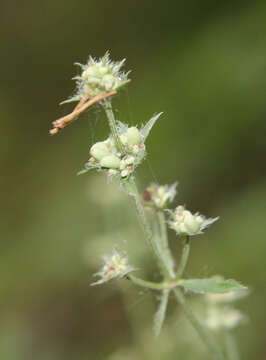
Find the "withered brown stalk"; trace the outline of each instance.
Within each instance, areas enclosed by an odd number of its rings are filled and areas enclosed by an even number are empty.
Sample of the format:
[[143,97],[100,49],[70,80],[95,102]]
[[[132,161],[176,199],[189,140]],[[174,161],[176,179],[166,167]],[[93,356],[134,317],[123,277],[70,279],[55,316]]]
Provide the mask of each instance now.
[[96,96],[89,100],[89,95],[84,96],[77,105],[71,113],[54,121],[55,122],[52,123],[53,127],[49,132],[51,136],[57,133],[62,129],[65,127],[73,120],[91,106],[96,103],[104,99],[114,95],[118,92],[114,90],[110,92],[104,92]]

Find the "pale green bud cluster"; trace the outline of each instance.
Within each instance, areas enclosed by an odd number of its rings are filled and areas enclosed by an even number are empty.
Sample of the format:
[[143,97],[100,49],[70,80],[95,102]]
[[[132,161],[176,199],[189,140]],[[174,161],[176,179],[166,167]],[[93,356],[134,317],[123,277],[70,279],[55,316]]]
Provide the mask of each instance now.
[[204,216],[197,213],[193,215],[192,213],[184,208],[184,206],[178,206],[175,211],[171,213],[172,220],[169,221],[169,225],[171,229],[175,230],[178,235],[189,235],[191,236],[201,234],[205,228],[206,228],[219,219],[218,218],[210,219],[206,219]]
[[234,328],[240,324],[245,320],[245,316],[238,310],[230,307],[223,307],[209,306],[207,310],[207,313],[204,322],[205,326],[213,330],[217,330],[223,328],[230,329]]
[[[226,293],[216,294],[205,294],[206,308],[206,316],[204,317],[204,321],[205,325],[211,329],[217,330],[223,328],[231,329],[237,326],[246,320],[246,316],[242,314],[239,310],[234,308],[230,303],[240,299],[248,295],[248,291],[230,291]],[[219,279],[223,279],[223,277],[218,277]]]
[[94,275],[101,277],[98,281],[90,285],[96,285],[101,284],[114,278],[121,278],[128,274],[130,272],[134,270],[134,268],[128,264],[128,258],[125,253],[118,252],[117,250],[114,250],[112,254],[103,256],[103,264],[102,268],[99,272]]
[[73,78],[77,80],[78,91],[78,95],[81,97],[88,94],[92,97],[104,92],[109,92],[118,89],[123,86],[129,81],[127,77],[128,73],[121,72],[121,69],[125,61],[113,62],[109,59],[109,53],[106,53],[103,57],[98,60],[90,57],[86,65],[78,64],[81,67],[82,71],[81,75]]
[[177,191],[176,192],[177,183],[172,184],[174,185],[164,185],[152,184],[147,188],[143,194],[144,201],[149,205],[152,206],[156,207],[158,209],[163,209],[167,207],[169,203],[171,203],[174,199],[176,195]]
[[118,175],[123,178],[128,176],[133,172],[135,168],[141,161],[145,154],[145,146],[142,141],[142,137],[141,132],[135,127],[130,127],[120,134],[120,139],[124,147],[125,153],[121,154],[116,148],[114,141],[112,137],[110,137],[106,140],[102,142],[97,142],[91,147],[90,152],[91,157],[89,161],[90,165],[99,169],[107,170],[109,176]]

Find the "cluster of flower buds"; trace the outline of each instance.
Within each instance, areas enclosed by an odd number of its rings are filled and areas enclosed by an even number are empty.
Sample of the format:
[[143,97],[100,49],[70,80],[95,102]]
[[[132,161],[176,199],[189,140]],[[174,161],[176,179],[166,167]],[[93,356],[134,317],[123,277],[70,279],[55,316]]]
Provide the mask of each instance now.
[[134,271],[134,268],[128,264],[128,257],[123,253],[119,252],[115,249],[112,254],[103,256],[103,264],[102,268],[99,272],[95,274],[95,276],[99,276],[101,278],[96,282],[95,282],[90,285],[96,285],[101,284],[115,278],[121,278],[125,276],[130,272]]
[[224,328],[231,329],[239,325],[244,319],[245,318],[242,313],[238,310],[231,307],[218,307],[210,306],[207,311],[206,317],[204,323],[207,327],[214,330],[215,329],[219,329]]
[[176,189],[177,185],[177,183],[175,183],[171,185],[164,185],[152,184],[144,191],[143,196],[143,200],[145,201],[146,205],[148,205],[157,209],[162,210],[166,208],[174,199],[177,193]]
[[125,62],[125,59],[121,61],[115,62],[111,61],[109,57],[108,51],[103,57],[98,60],[91,57],[89,57],[87,64],[75,63],[80,66],[82,71],[80,75],[73,78],[77,81],[77,94],[72,98],[66,101],[69,102],[79,100],[83,97],[89,94],[90,97],[93,97],[101,93],[105,92],[109,92],[117,90],[129,82],[128,73],[121,71],[121,69]]
[[[234,328],[246,320],[246,316],[242,314],[239,310],[234,308],[231,303],[244,297],[248,295],[248,291],[230,291],[230,292],[219,294],[205,294],[206,308],[206,315],[204,318],[204,324],[211,329],[216,329],[225,328],[230,329]],[[223,279],[222,276],[218,278]]]
[[204,216],[198,213],[192,214],[190,211],[186,210],[184,206],[178,206],[174,211],[170,211],[171,219],[169,222],[169,225],[171,229],[175,230],[178,235],[187,235],[191,236],[196,235],[203,233],[203,230],[219,219],[219,217],[206,219]]
[[108,176],[118,175],[123,178],[124,178],[130,175],[143,158],[145,155],[145,147],[141,133],[141,130],[139,130],[135,127],[129,127],[123,132],[121,132],[119,136],[124,148],[124,152],[122,155],[117,149],[113,137],[109,137],[107,140],[100,142],[95,143],[90,149],[90,153],[91,157],[86,165],[87,168],[92,167],[97,168],[100,170],[107,170]]
[[92,169],[95,169],[107,171],[107,177],[117,176],[119,178],[125,178],[134,172],[135,169],[141,162],[146,155],[145,142],[153,126],[162,113],[160,113],[155,115],[144,125],[139,130],[136,126],[129,127],[121,122],[117,122],[117,130],[120,143],[123,150],[119,149],[113,136],[109,136],[106,140],[96,143],[91,147],[90,152],[91,157],[85,165],[84,169],[79,172],[80,175]]

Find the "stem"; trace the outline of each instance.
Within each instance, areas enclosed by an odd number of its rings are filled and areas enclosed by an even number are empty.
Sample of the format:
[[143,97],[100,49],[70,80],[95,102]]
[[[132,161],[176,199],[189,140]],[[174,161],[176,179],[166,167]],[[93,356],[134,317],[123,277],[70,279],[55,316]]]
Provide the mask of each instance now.
[[[127,178],[120,180],[128,194],[134,197],[136,205],[137,212],[144,232],[146,236],[148,243],[156,254],[156,250],[155,250],[151,240],[152,238],[152,232],[149,224],[146,217],[141,197],[138,190],[134,177],[132,175]],[[124,147],[120,139],[119,134],[117,128],[116,122],[111,103],[110,99],[105,99],[103,103],[103,107],[105,111],[109,124],[110,130],[115,141],[116,147],[121,154],[124,154]]]
[[190,241],[189,236],[187,236],[185,241],[181,257],[179,265],[177,270],[176,277],[178,279],[180,279],[182,276],[184,272],[188,259],[190,251]]
[[133,276],[135,275],[130,274],[126,276],[135,284],[142,287],[147,288],[154,290],[160,290],[158,291],[166,290],[170,287],[169,286],[168,284],[160,283],[156,283],[140,279],[140,278]]
[[173,290],[176,297],[177,301],[182,307],[185,314],[188,320],[189,320],[191,324],[197,332],[199,336],[204,343],[208,349],[215,357],[215,359],[224,360],[224,358],[221,352],[214,343],[213,340],[210,336],[206,330],[195,316],[191,310],[187,305],[185,301],[185,299],[181,291],[177,288]]
[[171,279],[175,279],[174,266],[174,264],[171,253],[169,249],[166,222],[164,212],[160,210],[161,211],[157,211],[158,219],[159,220],[160,234],[159,241],[160,239],[159,246],[161,251],[159,253],[162,260],[166,269],[166,271],[168,275]]
[[[156,256],[160,264],[160,267],[163,268],[164,266],[158,253],[152,241],[152,232],[149,224],[146,217],[144,208],[142,202],[142,200],[137,187],[135,179],[132,175],[127,178],[120,180],[129,195],[133,196],[136,204],[137,213],[139,218],[148,243],[152,249]],[[103,107],[105,111],[109,124],[110,130],[114,139],[116,147],[121,154],[124,154],[124,147],[120,139],[119,134],[117,128],[116,122],[111,103],[110,99],[105,99],[103,103]]]
[[151,241],[152,236],[152,232],[149,224],[146,217],[145,212],[143,205],[141,196],[139,193],[135,180],[135,179],[132,175],[129,177],[121,180],[121,182],[123,186],[127,193],[133,197],[134,197],[135,202],[138,215],[140,221],[144,232],[148,241],[149,245],[153,247]]
[[127,191],[130,195],[134,197],[136,205],[137,213],[147,240],[150,247],[153,252],[161,271],[164,275],[165,279],[172,278],[169,274],[168,268],[166,267],[165,262],[162,255],[161,248],[159,244],[160,240],[157,239],[156,234],[153,234],[150,225],[147,220],[144,209],[141,196],[139,193],[134,177],[130,175],[130,177],[126,179],[122,182]]
[[237,346],[235,339],[233,335],[230,331],[226,331],[225,335],[225,339],[226,353],[228,357],[228,360],[240,360],[239,354]]
[[119,134],[117,130],[117,127],[116,122],[112,108],[112,105],[110,100],[109,99],[105,99],[103,105],[109,124],[110,129],[115,142],[116,147],[118,151],[122,154],[124,154],[124,147],[120,139]]

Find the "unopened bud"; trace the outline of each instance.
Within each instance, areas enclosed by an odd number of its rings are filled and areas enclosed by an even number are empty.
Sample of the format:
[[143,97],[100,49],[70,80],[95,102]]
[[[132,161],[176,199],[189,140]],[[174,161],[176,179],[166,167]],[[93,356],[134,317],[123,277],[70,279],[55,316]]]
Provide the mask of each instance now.
[[113,169],[118,169],[120,166],[120,160],[117,156],[113,155],[109,155],[104,157],[103,157],[100,162],[100,165],[103,167]]
[[106,143],[102,142],[97,142],[91,147],[90,152],[91,156],[97,160],[100,161],[105,157],[111,154],[108,148]]
[[141,135],[139,130],[135,127],[131,127],[129,128],[128,128],[126,133],[127,141],[130,145],[136,145],[140,143],[141,141]]

